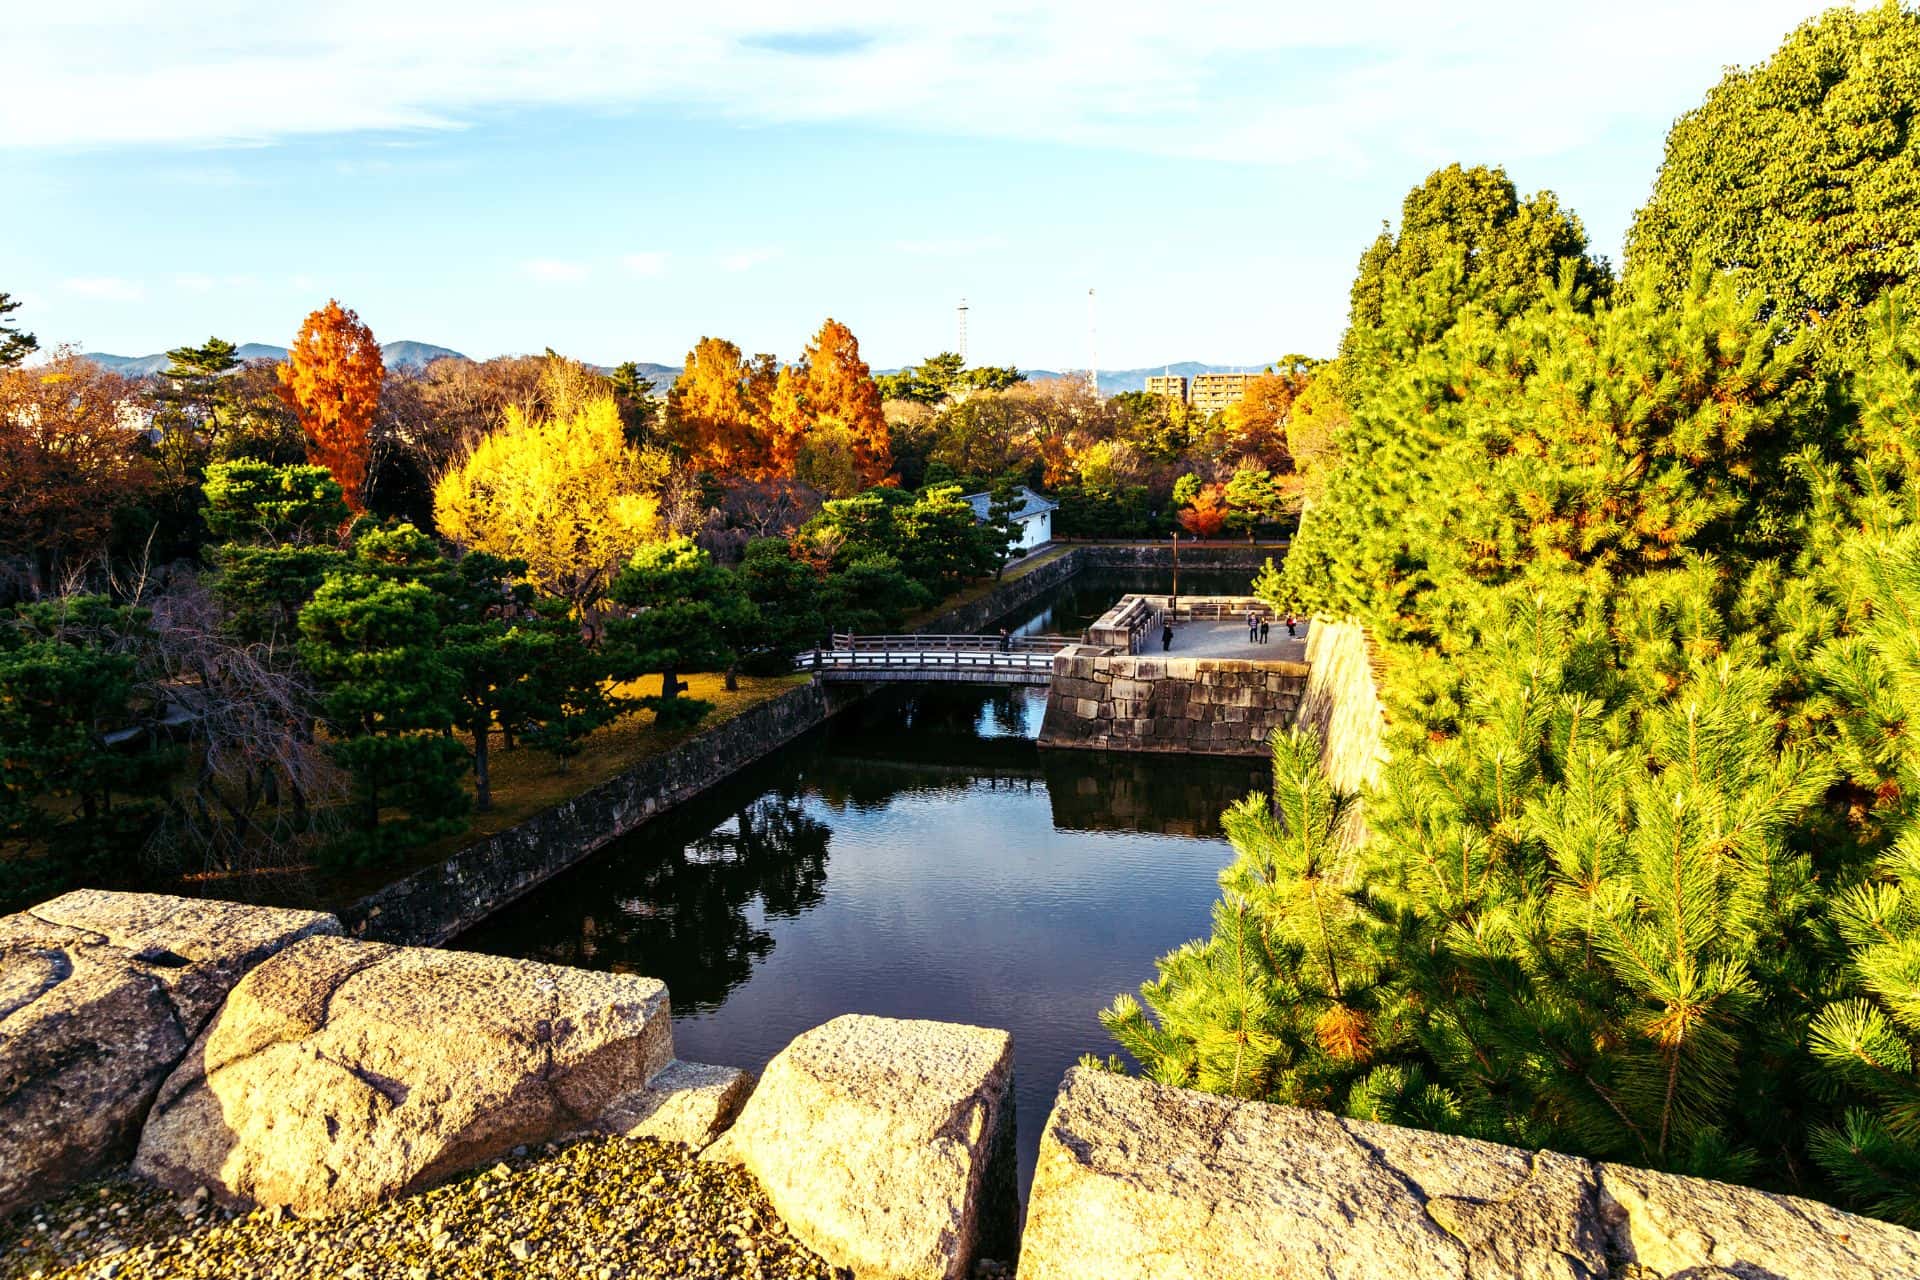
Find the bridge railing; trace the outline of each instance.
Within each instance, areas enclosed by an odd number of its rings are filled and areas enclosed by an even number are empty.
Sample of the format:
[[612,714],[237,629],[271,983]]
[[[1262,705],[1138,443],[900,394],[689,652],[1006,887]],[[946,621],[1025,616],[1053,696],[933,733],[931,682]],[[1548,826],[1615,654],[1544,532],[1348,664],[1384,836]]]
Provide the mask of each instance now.
[[966,636],[884,636],[834,635],[832,648],[815,649],[796,655],[795,669],[823,674],[892,673],[895,678],[911,678],[913,674],[941,674],[1020,678],[1023,683],[1035,677],[1050,677],[1055,654],[1076,642],[1066,637],[1011,637],[1003,650],[1000,637]]
[[1012,636],[1003,641],[1001,637],[972,634],[958,635],[864,635],[835,633],[831,652],[876,653],[964,653],[1039,654],[1048,656],[1079,642],[1073,638],[1060,636]]

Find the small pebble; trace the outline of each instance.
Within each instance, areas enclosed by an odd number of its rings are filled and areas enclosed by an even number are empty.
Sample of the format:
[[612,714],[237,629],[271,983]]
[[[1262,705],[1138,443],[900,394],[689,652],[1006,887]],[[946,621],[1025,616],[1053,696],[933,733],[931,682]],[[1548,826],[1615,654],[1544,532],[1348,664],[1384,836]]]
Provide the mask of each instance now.
[[451,1280],[455,1277],[525,1280],[646,1280],[653,1277],[700,1277],[712,1280],[828,1280],[837,1274],[783,1228],[752,1176],[733,1166],[702,1163],[683,1147],[644,1140],[597,1137],[535,1147],[470,1177],[360,1212],[315,1219],[295,1218],[280,1206],[249,1213],[216,1212],[209,1188],[181,1201],[124,1176],[82,1187],[0,1222],[0,1280],[305,1280],[323,1275],[360,1280]]

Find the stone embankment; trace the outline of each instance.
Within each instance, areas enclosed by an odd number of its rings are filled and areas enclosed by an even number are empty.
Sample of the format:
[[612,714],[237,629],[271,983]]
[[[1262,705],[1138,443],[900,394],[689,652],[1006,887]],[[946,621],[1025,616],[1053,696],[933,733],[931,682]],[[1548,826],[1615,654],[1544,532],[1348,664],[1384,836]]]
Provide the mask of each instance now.
[[[54,1260],[93,1276],[342,1274],[356,1277],[474,1275],[850,1275],[865,1280],[956,1280],[1013,1249],[1011,1040],[999,1030],[849,1015],[802,1035],[773,1060],[756,1088],[739,1072],[674,1062],[666,990],[653,979],[341,939],[324,916],[139,895],[74,894],[0,922],[0,1123],[13,1206],[51,1196],[78,1177],[111,1169],[137,1135],[136,1174],[173,1194],[163,1199],[120,1180],[0,1226],[0,1277]],[[1823,1280],[1837,1276],[1920,1276],[1920,1233],[1761,1191],[1208,1095],[1079,1067],[1066,1076],[1044,1133],[1018,1259],[1027,1280],[1524,1278],[1528,1280]],[[100,1098],[98,1125],[74,1108]]]
[[818,725],[845,704],[848,695],[824,687],[805,685],[793,688],[511,828],[480,840],[371,894],[339,913],[346,932],[361,939],[419,946],[438,946],[615,840]]
[[1299,662],[1140,657],[1079,645],[1056,656],[1039,745],[1121,751],[1263,756],[1273,731],[1292,725],[1309,683],[1309,668]]

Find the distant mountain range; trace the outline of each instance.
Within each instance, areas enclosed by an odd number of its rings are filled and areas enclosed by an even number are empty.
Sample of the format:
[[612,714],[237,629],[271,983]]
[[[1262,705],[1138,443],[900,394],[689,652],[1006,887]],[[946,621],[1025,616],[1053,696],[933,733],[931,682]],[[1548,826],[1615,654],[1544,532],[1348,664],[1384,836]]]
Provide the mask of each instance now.
[[[401,340],[382,344],[381,351],[388,367],[421,367],[441,358],[468,359],[463,354],[448,348],[409,340]],[[85,353],[88,359],[112,371],[128,376],[142,376],[157,373],[169,366],[169,357],[163,353],[140,356],[122,356],[103,353]],[[248,361],[258,359],[284,360],[288,353],[285,347],[260,343],[246,343],[237,348],[238,357]]]
[[[1144,390],[1147,377],[1168,374],[1192,377],[1199,373],[1243,370],[1254,371],[1254,366],[1233,366],[1192,361],[1184,361],[1141,368],[1099,371],[1098,389],[1105,395]],[[381,345],[387,366],[418,368],[440,359],[469,359],[458,351],[428,343],[400,340]],[[158,373],[170,363],[165,353],[141,356],[122,356],[103,353],[87,353],[88,358],[108,369],[131,377]],[[681,366],[639,361],[640,372],[652,381],[657,393],[664,393],[681,371]],[[237,349],[242,359],[284,360],[288,352],[284,347],[260,343],[247,343]],[[1029,379],[1037,380],[1063,377],[1084,378],[1085,370],[1023,369]],[[898,369],[874,369],[874,374],[893,373]]]

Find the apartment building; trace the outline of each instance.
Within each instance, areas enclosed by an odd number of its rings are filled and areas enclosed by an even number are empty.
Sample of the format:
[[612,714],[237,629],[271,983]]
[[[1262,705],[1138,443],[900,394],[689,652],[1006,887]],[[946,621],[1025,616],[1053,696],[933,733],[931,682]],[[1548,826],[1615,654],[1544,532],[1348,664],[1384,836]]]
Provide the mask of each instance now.
[[1183,401],[1187,399],[1188,387],[1188,379],[1181,375],[1166,375],[1164,376],[1148,376],[1145,381],[1145,392],[1150,395],[1159,395]]
[[1193,410],[1208,416],[1244,399],[1247,382],[1256,375],[1244,373],[1207,373],[1194,376],[1189,382],[1188,400]]

